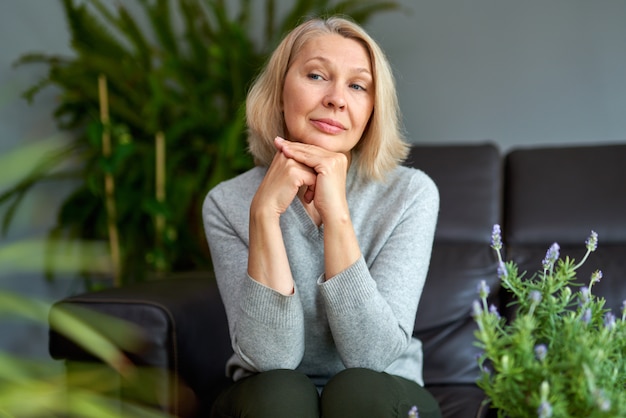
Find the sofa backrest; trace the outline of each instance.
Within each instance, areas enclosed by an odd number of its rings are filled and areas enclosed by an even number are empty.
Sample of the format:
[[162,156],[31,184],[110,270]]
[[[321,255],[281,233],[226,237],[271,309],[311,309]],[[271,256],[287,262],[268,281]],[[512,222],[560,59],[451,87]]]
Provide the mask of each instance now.
[[440,195],[440,210],[429,271],[415,322],[414,335],[422,341],[424,353],[424,379],[426,385],[474,383],[479,374],[476,359],[479,350],[473,345],[476,326],[471,314],[472,302],[478,298],[477,287],[481,280],[485,280],[491,287],[492,294],[496,294],[499,288],[495,255],[490,247],[492,225],[501,221],[502,160],[498,150],[493,144],[484,144],[428,146],[414,145],[406,164],[423,170],[436,182]]
[[600,269],[605,277],[593,287],[593,293],[607,298],[607,306],[619,317],[622,303],[626,296],[626,145],[579,146],[519,149],[510,152],[505,159],[505,193],[503,233],[507,258],[516,261],[520,270],[528,272],[527,277],[541,269],[541,262],[551,244],[556,241],[560,246],[560,254],[580,261],[585,251],[585,241],[593,229],[599,236],[598,248],[578,272],[578,278],[581,283],[588,283],[592,271]]

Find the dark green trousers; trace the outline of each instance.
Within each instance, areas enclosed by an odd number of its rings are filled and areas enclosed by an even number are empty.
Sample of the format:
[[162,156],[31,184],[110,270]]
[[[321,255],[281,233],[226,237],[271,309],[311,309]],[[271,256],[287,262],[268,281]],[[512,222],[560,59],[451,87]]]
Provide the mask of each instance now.
[[440,418],[441,414],[437,403],[430,393],[416,383],[400,377],[365,369],[356,368],[343,370],[327,383],[320,396],[316,387],[306,375],[292,370],[276,370],[260,373],[243,379],[233,384],[220,395],[213,406],[211,418],[363,418],[407,418],[410,409],[414,406],[418,407],[419,418]]

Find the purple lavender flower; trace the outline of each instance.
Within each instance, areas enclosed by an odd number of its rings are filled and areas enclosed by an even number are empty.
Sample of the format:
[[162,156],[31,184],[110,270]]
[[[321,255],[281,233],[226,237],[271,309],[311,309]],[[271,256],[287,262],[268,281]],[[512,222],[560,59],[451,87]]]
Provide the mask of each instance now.
[[592,312],[590,308],[587,308],[584,312],[581,318],[582,322],[586,324],[588,324],[591,322],[592,316]]
[[538,417],[541,418],[548,418],[552,416],[552,408],[551,404],[547,401],[542,401],[537,410]]
[[582,286],[579,292],[579,297],[581,305],[583,305],[589,302],[590,296],[590,291],[588,287],[586,286]]
[[502,248],[501,233],[501,229],[499,224],[494,224],[492,231],[491,240],[491,246],[494,250],[498,251]]
[[548,270],[552,268],[559,257],[560,253],[560,246],[555,241],[547,251],[546,256],[542,262],[544,270]]
[[587,250],[583,258],[574,268],[574,270],[576,270],[581,266],[583,265],[590,253],[596,250],[597,246],[598,238],[597,234],[593,231],[591,231],[591,235],[589,237],[585,242]]
[[482,373],[487,375],[490,376],[493,374],[493,370],[490,365],[485,362],[481,363],[479,365]]
[[614,328],[616,324],[616,319],[615,315],[611,312],[607,312],[604,317],[604,324],[606,328],[610,330]]
[[483,312],[482,307],[479,301],[478,300],[474,300],[472,304],[472,316],[475,318],[477,318],[482,315]]
[[597,233],[596,232],[592,230],[590,235],[586,241],[585,240],[586,247],[589,252],[593,252],[597,249],[598,237]]
[[529,299],[530,299],[532,303],[537,304],[542,301],[542,295],[540,291],[536,290],[532,290],[529,295]]
[[481,280],[478,285],[478,288],[477,288],[479,296],[482,299],[486,299],[490,293],[490,289],[485,280]]
[[409,411],[408,414],[408,418],[419,418],[419,415],[417,406],[413,406]]
[[590,281],[592,285],[601,281],[603,274],[601,270],[597,270],[592,273]]
[[506,278],[508,275],[505,263],[502,261],[500,261],[498,265],[497,272],[498,277],[502,279]]
[[537,360],[542,361],[544,360],[547,354],[547,346],[544,344],[537,344],[534,349]]
[[491,304],[489,310],[490,313],[494,315],[499,319],[501,318],[501,317],[497,308],[494,304]]

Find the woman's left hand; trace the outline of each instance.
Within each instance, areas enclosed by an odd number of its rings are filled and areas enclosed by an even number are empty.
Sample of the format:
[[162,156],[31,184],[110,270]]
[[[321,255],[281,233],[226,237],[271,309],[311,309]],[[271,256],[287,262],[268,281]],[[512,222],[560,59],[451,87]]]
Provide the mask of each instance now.
[[324,224],[328,224],[336,220],[344,220],[350,215],[346,199],[346,181],[349,159],[345,154],[329,151],[318,146],[289,141],[279,137],[275,141],[275,147],[286,156],[309,167],[316,172],[316,181],[314,185],[308,187],[303,196],[306,203],[313,203],[320,215]]

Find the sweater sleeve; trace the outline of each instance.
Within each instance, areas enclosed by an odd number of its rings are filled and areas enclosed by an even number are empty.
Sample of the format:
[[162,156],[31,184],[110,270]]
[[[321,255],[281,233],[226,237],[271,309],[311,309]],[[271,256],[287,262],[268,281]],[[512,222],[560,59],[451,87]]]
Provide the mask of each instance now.
[[285,296],[251,279],[247,273],[248,241],[248,213],[249,203],[239,198],[242,193],[229,193],[229,188],[218,186],[207,195],[203,205],[203,222],[219,290],[227,315],[232,346],[238,360],[234,362],[248,371],[253,372],[282,368],[293,369],[300,364],[304,351],[303,311],[297,289],[293,295]]
[[337,349],[346,367],[362,367],[383,371],[406,351],[411,340],[416,312],[428,269],[439,206],[439,196],[435,184],[426,176],[414,175],[406,191],[402,209],[391,232],[377,254],[369,254],[367,260],[363,257],[349,268],[326,281],[320,280],[319,284],[325,303],[329,323]]

